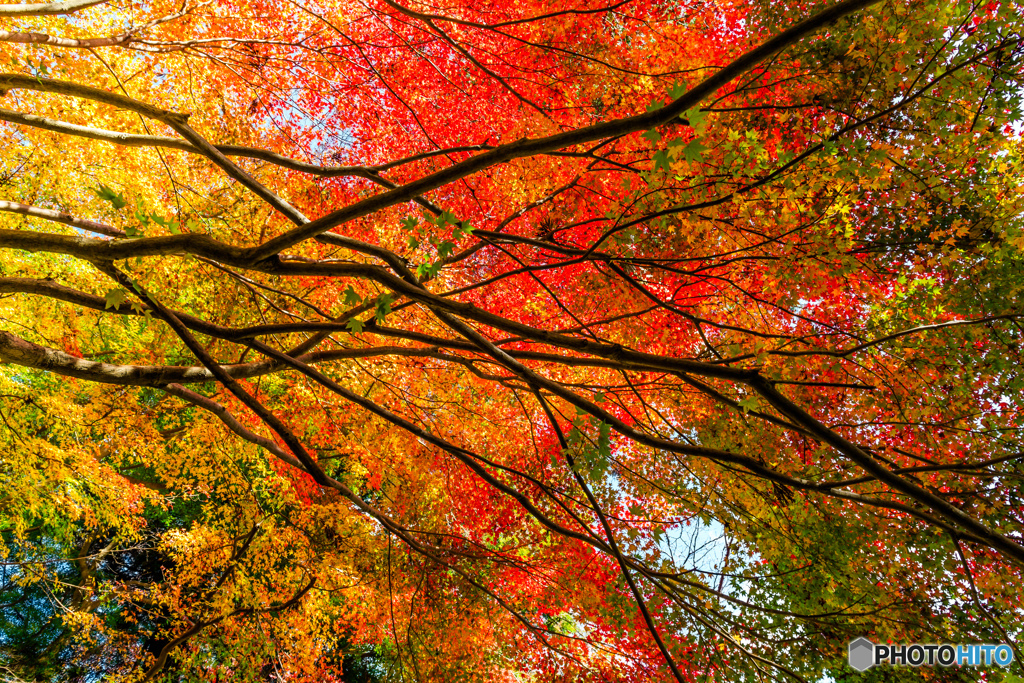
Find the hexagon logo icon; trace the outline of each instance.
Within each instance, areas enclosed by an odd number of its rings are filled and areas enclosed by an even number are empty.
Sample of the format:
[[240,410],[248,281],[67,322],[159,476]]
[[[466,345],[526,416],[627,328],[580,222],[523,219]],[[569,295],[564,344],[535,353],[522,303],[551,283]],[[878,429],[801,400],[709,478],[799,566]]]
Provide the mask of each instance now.
[[848,662],[851,667],[858,671],[865,671],[874,665],[874,644],[863,636],[850,642],[848,648]]

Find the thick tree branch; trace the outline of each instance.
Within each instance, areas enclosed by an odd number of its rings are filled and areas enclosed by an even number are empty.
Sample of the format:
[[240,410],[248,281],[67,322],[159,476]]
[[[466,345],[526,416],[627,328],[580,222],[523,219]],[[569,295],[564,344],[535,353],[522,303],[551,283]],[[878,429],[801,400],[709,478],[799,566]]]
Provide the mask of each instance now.
[[503,145],[408,184],[335,211],[273,239],[253,251],[252,258],[257,261],[268,259],[287,248],[342,224],[423,195],[430,191],[467,177],[491,166],[603,139],[651,129],[671,122],[740,75],[748,71],[764,60],[835,21],[879,2],[881,0],[844,0],[785,30],[746,53],[694,87],[662,109],[581,128],[541,138],[527,138]]
[[16,202],[0,201],[0,211],[14,213],[47,220],[64,224],[90,232],[117,238],[126,238],[127,234],[123,230],[107,224],[89,220],[77,218],[67,213],[21,204]]
[[71,14],[90,7],[108,2],[110,0],[65,0],[60,2],[44,3],[8,4],[0,5],[0,17],[43,16]]

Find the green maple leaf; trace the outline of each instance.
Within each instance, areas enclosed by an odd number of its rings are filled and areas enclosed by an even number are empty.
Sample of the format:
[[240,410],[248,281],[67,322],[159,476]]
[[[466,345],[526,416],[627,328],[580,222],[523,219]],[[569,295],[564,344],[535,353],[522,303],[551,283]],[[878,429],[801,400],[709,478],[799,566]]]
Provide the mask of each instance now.
[[654,166],[655,170],[659,170],[659,167],[666,172],[670,171],[669,166],[672,160],[667,150],[660,150],[654,154],[654,159],[655,164]]
[[345,294],[343,302],[346,305],[358,305],[363,302],[361,298],[351,285],[349,285],[343,294]]
[[598,452],[600,456],[603,460],[607,460],[611,458],[610,441],[611,425],[605,422],[601,422],[599,425]]
[[696,131],[701,132],[705,127],[705,119],[708,113],[701,111],[698,107],[694,107],[682,113],[680,116],[684,121]]
[[116,211],[125,207],[127,203],[123,196],[104,184],[100,184],[98,188],[94,188],[93,191],[99,198],[112,204]]
[[431,264],[424,263],[417,266],[416,271],[417,277],[422,278],[428,277],[433,278],[439,273],[442,267],[441,261]]
[[692,163],[698,163],[702,161],[703,157],[703,152],[710,148],[693,139],[682,151],[682,155],[685,160]]
[[437,245],[438,251],[439,256],[443,259],[448,257],[452,252],[455,245],[451,242],[446,241],[442,241]]
[[390,294],[385,293],[378,296],[376,304],[375,317],[378,324],[382,324],[385,320],[386,316],[391,313],[391,304],[394,300],[394,297]]
[[128,294],[127,290],[119,287],[108,290],[105,296],[105,309],[109,309],[112,308],[117,309],[126,301]]
[[758,405],[758,401],[756,396],[749,396],[737,402],[739,406],[745,414],[751,411],[756,409]]

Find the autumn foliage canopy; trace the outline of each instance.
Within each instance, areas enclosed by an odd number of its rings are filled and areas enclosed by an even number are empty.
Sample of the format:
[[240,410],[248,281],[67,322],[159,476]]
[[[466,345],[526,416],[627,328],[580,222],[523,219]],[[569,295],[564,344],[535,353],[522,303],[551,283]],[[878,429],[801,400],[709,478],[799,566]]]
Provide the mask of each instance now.
[[[1024,339],[1024,9],[1018,1],[929,0],[544,0],[71,0],[0,6],[0,605],[0,673],[21,681],[853,681],[845,644],[857,637],[905,643],[1017,642],[1024,619],[1024,402],[1021,346]],[[895,680],[999,680],[999,670],[889,669]]]

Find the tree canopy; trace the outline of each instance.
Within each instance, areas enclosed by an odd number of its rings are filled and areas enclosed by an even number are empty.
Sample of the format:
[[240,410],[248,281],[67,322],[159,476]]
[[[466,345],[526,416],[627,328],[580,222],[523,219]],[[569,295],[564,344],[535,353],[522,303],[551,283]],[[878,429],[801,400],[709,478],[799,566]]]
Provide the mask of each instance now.
[[1021,445],[1024,266],[1024,6],[1014,0],[654,0],[509,2],[502,0],[70,0],[0,6],[0,482],[0,670],[13,681],[703,681],[998,680],[999,671],[906,669],[855,673],[845,665],[847,641],[1015,644],[1024,622],[1024,450]]

